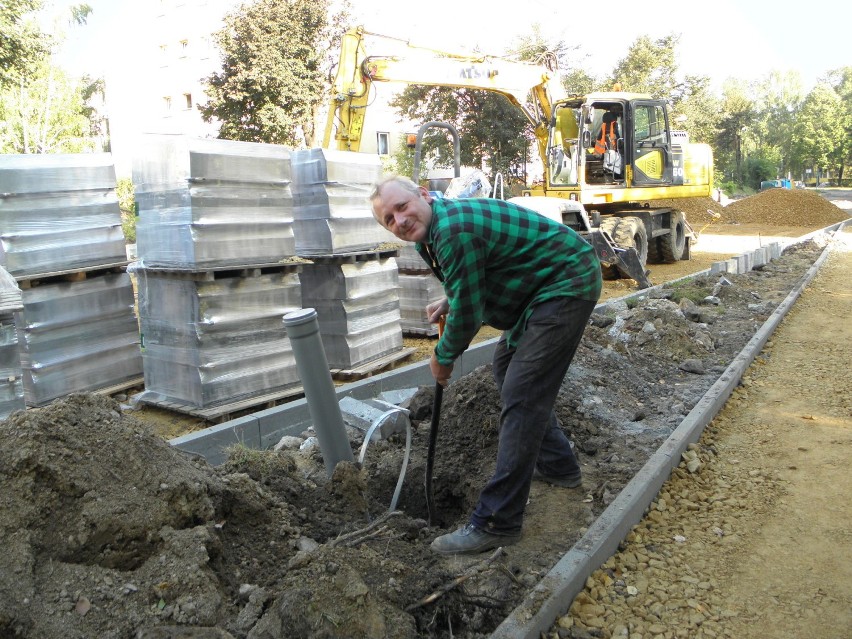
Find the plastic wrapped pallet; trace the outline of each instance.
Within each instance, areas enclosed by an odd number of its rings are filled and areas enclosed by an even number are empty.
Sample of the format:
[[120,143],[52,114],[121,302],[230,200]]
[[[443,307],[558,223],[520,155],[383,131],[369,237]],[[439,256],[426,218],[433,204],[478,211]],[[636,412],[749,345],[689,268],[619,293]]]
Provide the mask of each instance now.
[[399,274],[399,294],[402,330],[404,334],[431,336],[437,335],[437,325],[431,324],[425,310],[426,306],[441,299],[445,296],[441,282],[431,272],[419,274]]
[[0,267],[0,419],[4,419],[17,410],[24,410],[26,406],[24,396],[20,352],[13,314],[22,309],[22,294],[14,278],[4,269]]
[[316,148],[293,152],[293,189],[295,201],[294,222],[296,241],[296,253],[301,256],[333,255],[372,250],[386,242],[399,242],[395,237],[375,221],[368,198],[373,187],[382,174],[379,156]]
[[299,385],[299,378],[291,345],[283,324],[283,316],[302,307],[299,273],[284,269],[249,276],[240,276],[225,272],[212,278],[207,275],[142,269],[137,271],[140,323],[144,342],[143,357],[146,389],[140,400],[155,403],[169,402],[195,408],[209,408],[283,391]]
[[403,345],[400,321],[397,266],[394,257],[350,263],[306,265],[302,274],[302,300],[304,308],[316,308],[322,342],[330,369],[352,369],[400,350]]
[[129,382],[142,375],[142,364],[138,324],[134,311],[134,292],[128,273],[111,273],[71,282],[43,282],[40,286],[22,290],[23,308],[15,316],[23,372],[25,401],[28,406],[42,406],[55,399],[74,392],[93,391]]
[[414,242],[403,242],[399,250],[399,257],[397,258],[398,266],[400,272],[430,272],[428,265],[416,250]]
[[137,223],[137,255],[145,266],[189,270],[229,265],[249,265],[274,264],[295,254],[291,181],[290,150],[279,145],[154,134],[142,136],[134,159],[133,179],[139,216]]
[[112,157],[109,153],[56,155],[46,154],[0,155],[0,264],[11,274],[18,277],[77,270],[126,262],[125,240],[121,226],[121,216],[116,193],[116,179]]

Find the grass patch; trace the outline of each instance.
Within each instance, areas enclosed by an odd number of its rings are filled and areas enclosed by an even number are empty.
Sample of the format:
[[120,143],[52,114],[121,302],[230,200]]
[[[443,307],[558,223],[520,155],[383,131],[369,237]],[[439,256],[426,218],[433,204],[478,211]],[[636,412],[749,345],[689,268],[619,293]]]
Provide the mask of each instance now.
[[293,472],[296,467],[295,462],[289,454],[271,450],[259,450],[251,448],[241,443],[237,443],[225,448],[227,459],[222,466],[229,472],[238,472],[245,473],[257,481],[270,476],[283,473],[288,474]]

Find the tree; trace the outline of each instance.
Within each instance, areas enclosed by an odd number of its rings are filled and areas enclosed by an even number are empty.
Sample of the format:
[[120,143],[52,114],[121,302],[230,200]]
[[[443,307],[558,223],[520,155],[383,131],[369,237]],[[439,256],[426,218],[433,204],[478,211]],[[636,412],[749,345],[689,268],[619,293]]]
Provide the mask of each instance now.
[[49,37],[40,30],[33,16],[42,6],[42,0],[5,0],[0,6],[0,90],[16,84],[20,78],[32,71],[40,60],[48,54],[51,42]]
[[334,30],[344,14],[329,18],[328,11],[330,0],[257,0],[226,16],[224,28],[213,35],[222,52],[222,70],[206,78],[207,104],[198,106],[206,122],[221,121],[219,137],[226,139],[283,144],[299,147],[305,145],[312,146],[316,133],[314,127],[316,113],[327,92],[328,81],[323,73],[328,64],[325,52],[335,49]]
[[49,59],[43,59],[34,69],[28,78],[19,78],[17,85],[0,93],[0,153],[72,153],[95,150],[95,142],[90,133],[90,123],[85,114],[82,92],[78,84],[70,79],[61,69],[51,64]]
[[672,103],[672,117],[677,128],[682,128],[688,132],[691,141],[712,144],[715,140],[718,133],[721,117],[721,101],[709,91],[710,81],[707,76],[687,76],[680,86],[678,99]]
[[647,93],[657,98],[672,99],[678,96],[678,84],[676,80],[677,68],[675,52],[680,36],[673,34],[654,41],[647,36],[639,36],[630,47],[626,56],[617,63],[610,79],[610,86],[618,83],[624,91]]
[[729,80],[723,87],[723,95],[719,123],[714,145],[714,154],[717,165],[727,177],[740,184],[744,184],[745,170],[745,158],[752,145],[750,127],[754,127],[757,111],[756,105],[750,96],[750,88],[742,82]]
[[834,169],[841,179],[845,160],[849,152],[849,131],[847,118],[848,108],[830,85],[823,83],[817,85],[806,97],[794,128],[795,148],[794,152],[803,166],[815,168],[817,176],[825,169]]
[[793,173],[794,169],[800,169],[793,160],[793,129],[803,98],[800,79],[798,73],[792,72],[785,74],[771,72],[765,79],[756,85],[757,99],[760,109],[753,128],[759,135],[757,142],[761,157],[776,160],[776,175],[770,177],[787,176]]

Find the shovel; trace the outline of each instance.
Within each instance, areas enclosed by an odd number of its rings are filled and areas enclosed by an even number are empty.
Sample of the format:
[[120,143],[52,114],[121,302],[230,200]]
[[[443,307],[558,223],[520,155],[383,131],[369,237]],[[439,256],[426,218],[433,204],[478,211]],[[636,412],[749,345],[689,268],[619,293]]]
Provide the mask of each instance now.
[[[435,453],[443,392],[443,386],[436,381],[435,387],[428,448],[425,477],[425,484],[426,500],[428,519],[428,525],[432,526],[435,513],[433,492],[432,487],[432,479]],[[441,316],[438,323],[438,332],[439,340],[442,334],[445,322],[445,317]]]

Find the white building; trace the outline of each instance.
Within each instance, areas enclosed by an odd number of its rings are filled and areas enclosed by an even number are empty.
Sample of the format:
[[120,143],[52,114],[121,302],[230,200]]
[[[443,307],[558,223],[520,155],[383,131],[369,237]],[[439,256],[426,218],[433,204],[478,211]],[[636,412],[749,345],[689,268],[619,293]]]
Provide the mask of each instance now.
[[[136,139],[142,133],[173,133],[201,137],[217,137],[218,125],[203,122],[198,106],[207,103],[202,81],[221,67],[220,55],[211,35],[223,27],[223,16],[239,7],[241,0],[150,0],[136,8],[137,24],[126,26],[133,29],[127,45],[134,50],[129,64],[106,72],[106,107],[109,120],[112,149],[118,175],[129,177]],[[382,86],[367,114],[361,153],[394,154],[404,133],[415,132],[418,126],[398,124],[395,112],[385,104],[400,87]],[[325,127],[325,113],[316,128],[321,137]]]

